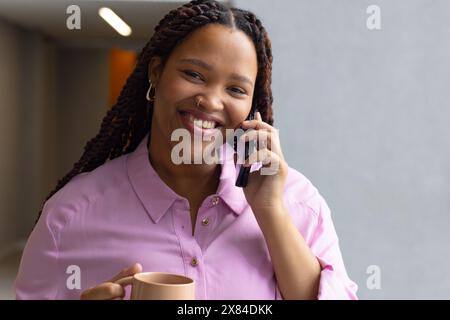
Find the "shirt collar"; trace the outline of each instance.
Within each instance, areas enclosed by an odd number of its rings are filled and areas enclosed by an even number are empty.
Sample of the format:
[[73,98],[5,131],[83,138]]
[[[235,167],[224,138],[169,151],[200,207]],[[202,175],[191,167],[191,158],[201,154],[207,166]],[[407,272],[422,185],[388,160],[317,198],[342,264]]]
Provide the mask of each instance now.
[[[131,185],[140,200],[153,221],[157,223],[168,210],[176,200],[187,200],[176,193],[163,182],[151,164],[148,157],[148,143],[149,134],[147,133],[138,146],[135,151],[128,154],[126,158],[126,168]],[[228,143],[224,143],[219,150],[219,157],[222,167],[217,194],[237,216],[241,214],[245,208],[247,204],[242,188],[234,186],[239,168],[235,166],[234,157],[234,150]]]

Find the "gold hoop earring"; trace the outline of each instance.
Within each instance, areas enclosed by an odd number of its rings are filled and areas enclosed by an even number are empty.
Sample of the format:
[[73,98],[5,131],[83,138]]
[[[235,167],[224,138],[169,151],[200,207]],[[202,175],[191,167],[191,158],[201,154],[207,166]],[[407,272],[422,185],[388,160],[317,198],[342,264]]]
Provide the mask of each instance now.
[[155,96],[153,94],[153,97],[150,97],[150,92],[152,88],[152,84],[149,79],[149,88],[146,94],[146,99],[149,101],[153,101],[155,100]]

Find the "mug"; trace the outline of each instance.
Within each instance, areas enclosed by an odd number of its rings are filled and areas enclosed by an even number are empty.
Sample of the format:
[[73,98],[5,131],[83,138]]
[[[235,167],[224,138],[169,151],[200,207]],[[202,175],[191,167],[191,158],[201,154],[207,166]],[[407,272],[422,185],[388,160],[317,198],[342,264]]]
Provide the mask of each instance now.
[[193,279],[181,275],[161,272],[143,272],[117,280],[114,282],[123,286],[131,285],[132,289],[130,297],[131,300],[195,300],[195,284]]

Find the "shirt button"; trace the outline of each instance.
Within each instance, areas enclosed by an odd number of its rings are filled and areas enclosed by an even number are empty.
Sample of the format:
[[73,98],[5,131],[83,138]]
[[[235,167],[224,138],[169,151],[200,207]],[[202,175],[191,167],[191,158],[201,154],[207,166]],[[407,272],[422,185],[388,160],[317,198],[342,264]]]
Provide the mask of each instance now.
[[195,257],[193,258],[192,258],[191,262],[191,266],[195,267],[196,266],[198,265],[198,261],[196,257]]
[[202,225],[205,226],[209,225],[209,218],[204,218],[202,221]]
[[218,196],[214,196],[211,201],[213,205],[217,205],[219,202],[219,197]]

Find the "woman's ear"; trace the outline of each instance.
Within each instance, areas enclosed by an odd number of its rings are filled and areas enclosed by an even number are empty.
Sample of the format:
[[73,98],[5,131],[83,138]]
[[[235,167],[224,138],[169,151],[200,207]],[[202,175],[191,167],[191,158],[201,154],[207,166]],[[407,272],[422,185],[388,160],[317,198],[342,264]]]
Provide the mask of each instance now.
[[153,57],[152,57],[148,65],[148,71],[149,79],[154,87],[156,87],[162,73],[162,62],[160,57],[159,56],[155,56]]

